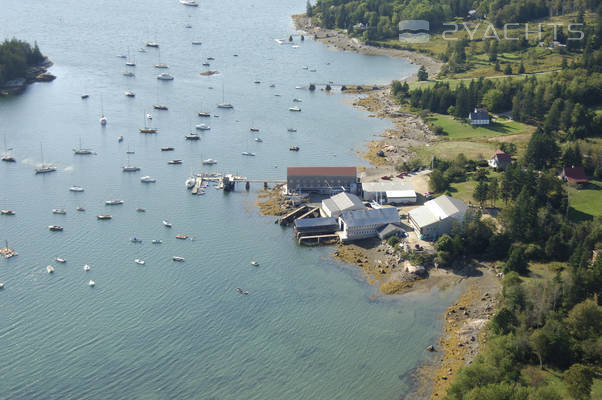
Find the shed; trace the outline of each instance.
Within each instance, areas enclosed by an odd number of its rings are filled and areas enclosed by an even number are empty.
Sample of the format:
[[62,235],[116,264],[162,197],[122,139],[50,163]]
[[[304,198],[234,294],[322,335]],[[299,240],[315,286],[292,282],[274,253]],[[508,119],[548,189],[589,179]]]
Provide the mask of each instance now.
[[295,220],[294,227],[296,233],[300,236],[308,236],[315,235],[332,234],[339,229],[339,225],[337,219],[330,217],[324,218],[307,218],[299,219]]

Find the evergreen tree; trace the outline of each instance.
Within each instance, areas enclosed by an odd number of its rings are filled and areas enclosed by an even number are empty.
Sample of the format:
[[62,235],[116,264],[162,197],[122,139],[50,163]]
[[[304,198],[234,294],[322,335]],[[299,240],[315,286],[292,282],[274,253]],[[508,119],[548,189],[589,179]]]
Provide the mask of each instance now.
[[495,207],[497,198],[498,198],[498,191],[499,187],[498,180],[495,176],[490,180],[487,191],[488,189],[487,198],[492,202],[492,206]]
[[504,74],[507,75],[512,75],[513,72],[512,69],[511,65],[509,63],[507,64],[506,65],[504,69]]
[[525,72],[525,68],[523,62],[521,61],[518,71],[518,74],[524,74]]
[[309,0],[307,0],[306,7],[306,16],[310,18],[313,16],[313,11],[312,6]]
[[418,81],[427,81],[428,79],[428,73],[425,68],[424,65],[422,65],[419,70],[417,74]]
[[488,196],[488,186],[486,182],[484,181],[480,181],[476,186],[473,193],[473,199],[478,202],[480,206],[483,207],[485,201],[487,200]]

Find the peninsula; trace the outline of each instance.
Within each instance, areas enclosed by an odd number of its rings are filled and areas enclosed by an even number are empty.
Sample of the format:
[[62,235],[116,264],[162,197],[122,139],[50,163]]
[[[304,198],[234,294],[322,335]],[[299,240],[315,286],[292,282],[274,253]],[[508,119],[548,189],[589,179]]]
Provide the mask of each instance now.
[[7,95],[20,93],[30,84],[34,82],[47,82],[57,78],[46,70],[54,64],[47,57],[42,55],[36,42],[33,47],[28,43],[20,40],[14,39],[4,41],[0,46],[0,95],[7,96]]

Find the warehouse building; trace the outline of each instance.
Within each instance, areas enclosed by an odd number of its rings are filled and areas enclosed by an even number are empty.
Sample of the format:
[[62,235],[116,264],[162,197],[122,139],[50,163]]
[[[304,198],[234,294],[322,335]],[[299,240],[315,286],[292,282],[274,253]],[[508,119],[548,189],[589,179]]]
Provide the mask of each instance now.
[[384,227],[390,224],[400,224],[400,218],[396,208],[367,209],[344,212],[339,218],[339,221],[342,232],[340,236],[343,242],[369,238],[377,237],[380,228]]
[[345,191],[353,193],[357,193],[358,181],[356,167],[287,167],[287,189],[289,193],[311,192],[315,193],[332,194]]
[[339,224],[336,218],[326,217],[328,218],[307,218],[299,219],[295,220],[294,229],[297,237],[306,236],[322,235],[333,234],[339,230]]
[[362,199],[366,201],[376,201],[380,203],[393,204],[415,204],[417,196],[412,183],[408,181],[388,181],[386,182],[362,182],[361,189]]
[[322,201],[321,215],[328,217],[339,217],[343,212],[347,211],[360,210],[365,208],[360,198],[353,194],[343,192]]
[[446,233],[449,233],[455,222],[461,223],[464,218],[468,208],[463,201],[444,195],[432,200],[428,201],[422,206],[412,210],[409,213],[409,219],[415,230],[417,235],[422,239],[434,239]]

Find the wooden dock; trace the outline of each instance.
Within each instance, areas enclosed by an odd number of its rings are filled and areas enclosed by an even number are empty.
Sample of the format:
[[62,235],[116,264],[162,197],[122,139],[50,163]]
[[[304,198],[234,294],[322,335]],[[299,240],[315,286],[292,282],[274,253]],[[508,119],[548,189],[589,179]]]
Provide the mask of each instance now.
[[288,226],[289,225],[296,219],[300,216],[306,213],[309,207],[307,205],[303,205],[286,215],[282,217],[279,221],[280,225],[284,226]]
[[300,245],[306,242],[313,241],[317,241],[315,242],[319,245],[321,240],[322,241],[328,241],[329,243],[334,242],[336,242],[335,243],[340,241],[340,236],[337,234],[327,234],[323,235],[302,236],[298,238],[298,242]]

